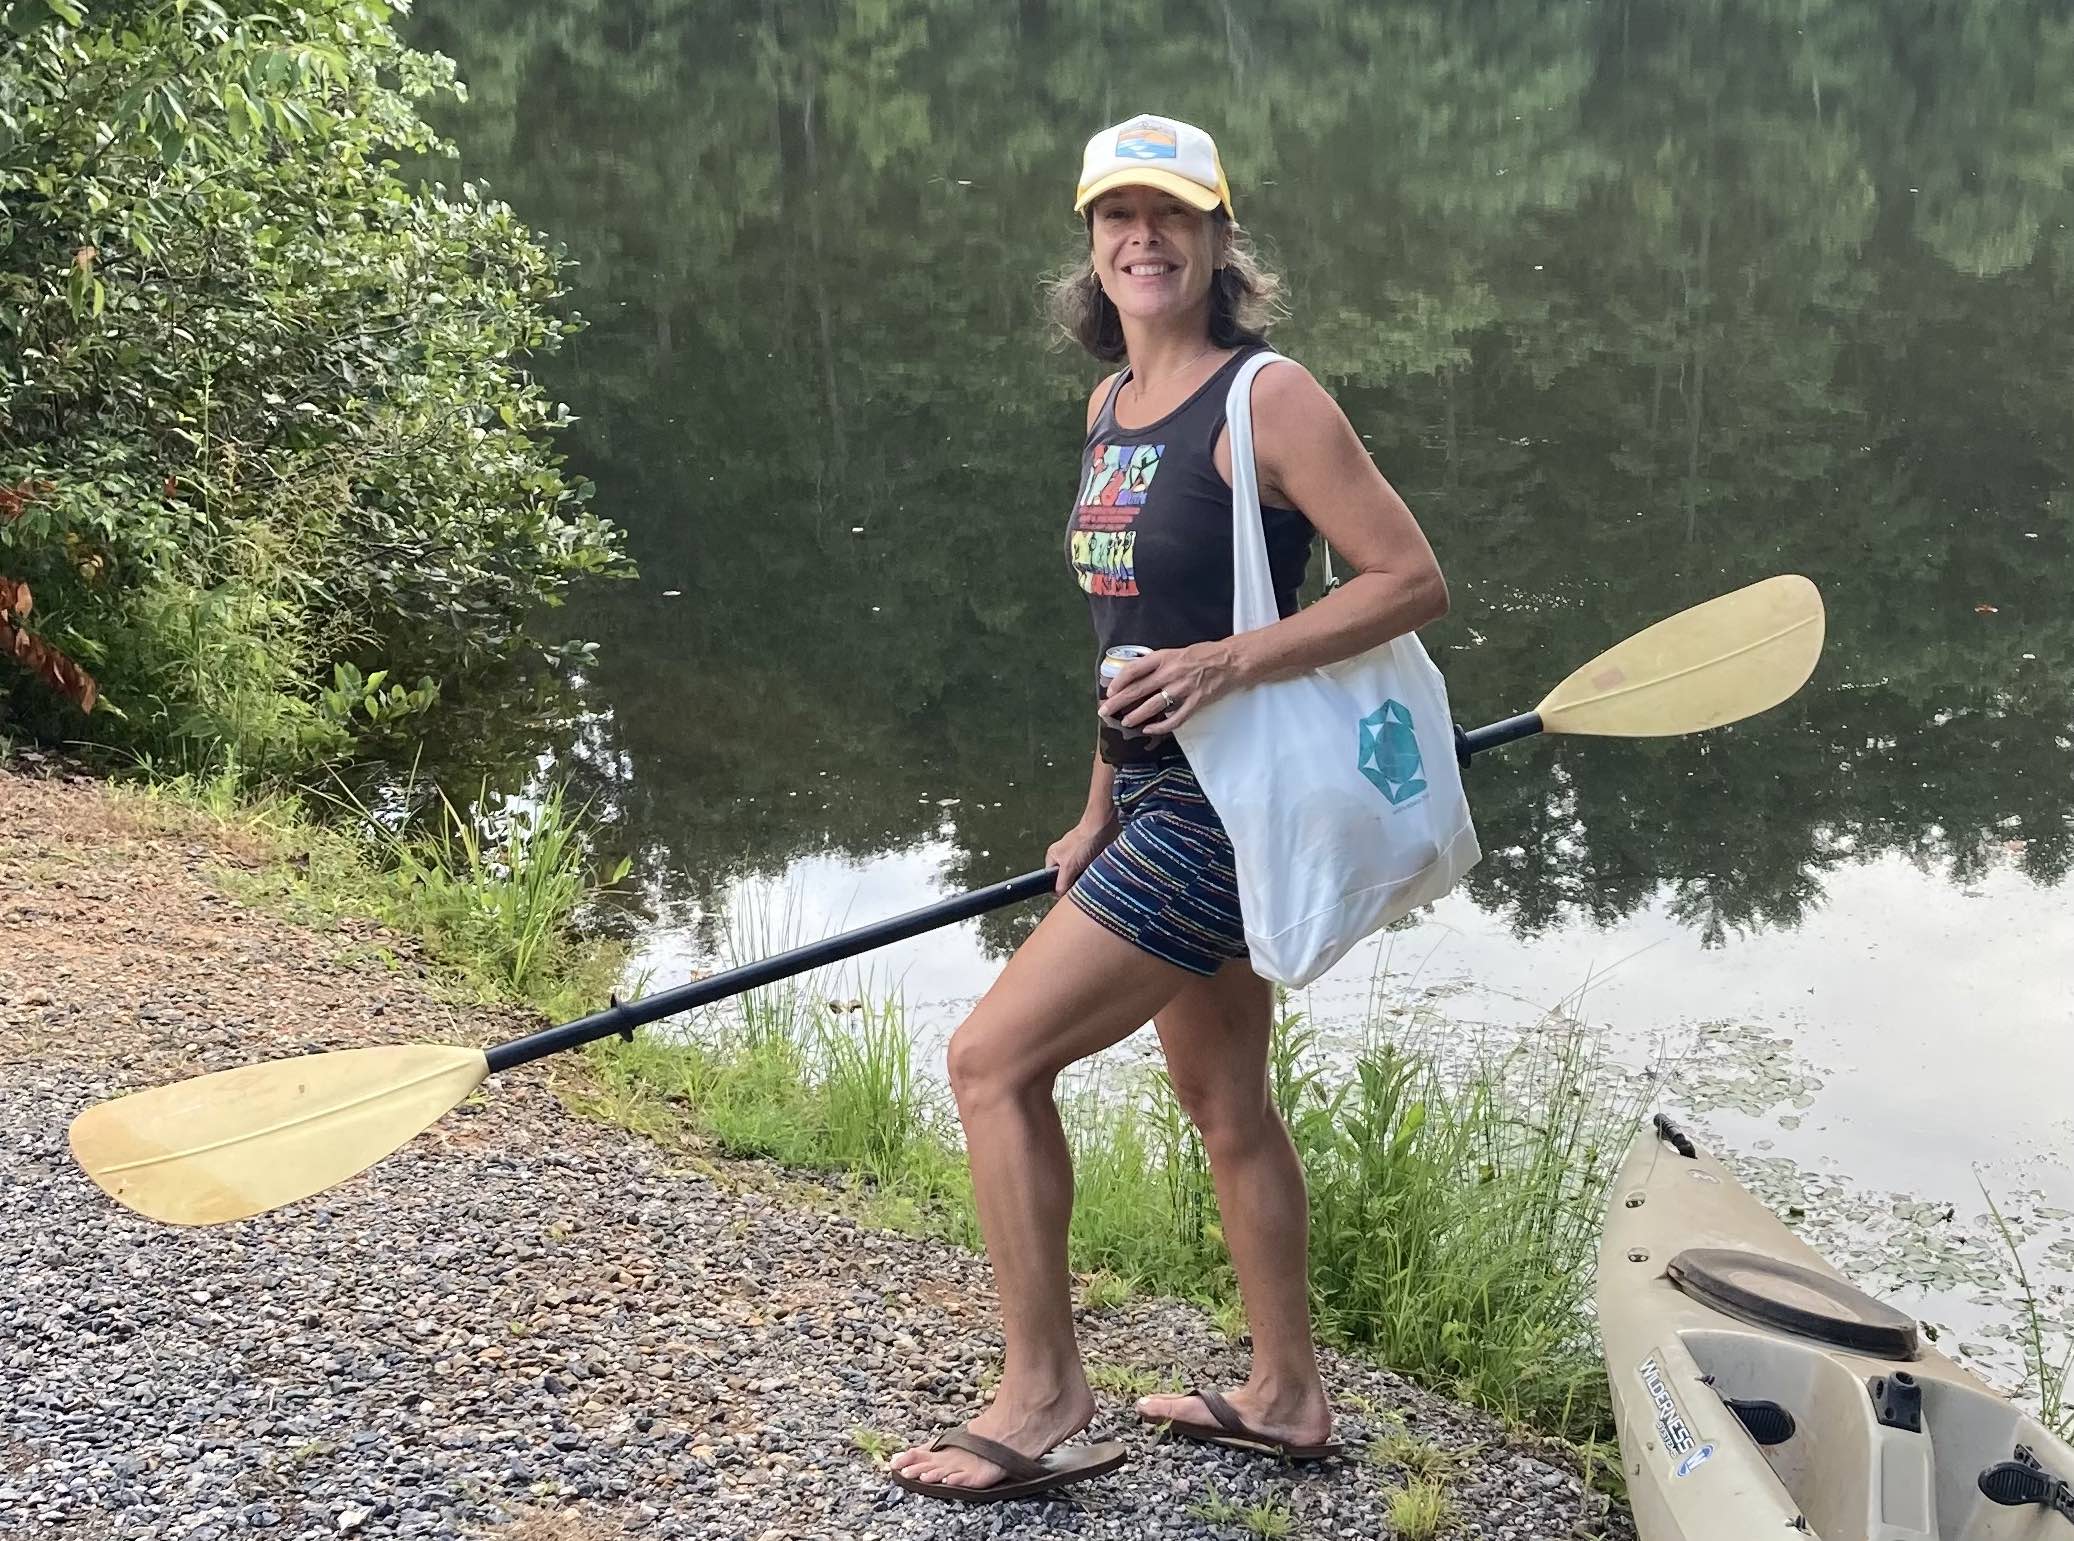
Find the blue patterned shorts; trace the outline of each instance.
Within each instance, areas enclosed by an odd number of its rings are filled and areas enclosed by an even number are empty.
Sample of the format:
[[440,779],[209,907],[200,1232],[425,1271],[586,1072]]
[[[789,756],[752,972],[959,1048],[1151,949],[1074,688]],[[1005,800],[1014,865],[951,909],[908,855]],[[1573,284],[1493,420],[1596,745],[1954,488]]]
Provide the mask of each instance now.
[[1068,895],[1090,918],[1147,952],[1197,975],[1213,975],[1228,961],[1248,956],[1229,837],[1185,760],[1117,767],[1112,798],[1122,830],[1070,887]]

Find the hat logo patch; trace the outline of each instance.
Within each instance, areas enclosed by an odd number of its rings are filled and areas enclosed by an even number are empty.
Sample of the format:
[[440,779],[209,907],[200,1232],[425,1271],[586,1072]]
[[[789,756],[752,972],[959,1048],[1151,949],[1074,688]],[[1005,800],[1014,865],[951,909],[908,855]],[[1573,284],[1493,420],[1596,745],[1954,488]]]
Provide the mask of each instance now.
[[1121,131],[1117,138],[1116,153],[1119,158],[1146,160],[1178,158],[1177,136],[1172,129],[1153,124],[1135,124]]

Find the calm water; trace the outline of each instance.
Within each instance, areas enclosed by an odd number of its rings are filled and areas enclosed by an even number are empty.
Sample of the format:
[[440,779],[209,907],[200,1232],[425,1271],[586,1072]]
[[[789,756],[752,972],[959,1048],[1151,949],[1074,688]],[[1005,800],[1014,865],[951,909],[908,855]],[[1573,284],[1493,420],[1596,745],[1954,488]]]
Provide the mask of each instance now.
[[[1091,364],[1046,347],[1034,287],[1076,244],[1069,188],[1088,132],[1148,107],[1208,125],[1224,144],[1242,215],[1292,281],[1295,315],[1276,340],[1326,380],[1424,524],[1452,581],[1454,613],[1427,635],[1465,724],[1525,710],[1578,662],[1658,616],[1780,570],[1813,576],[1830,607],[1826,658],[1795,703],[1729,731],[1671,743],[1537,741],[1480,759],[1470,788],[1487,855],[1462,892],[1310,992],[1315,1015],[1350,1034],[1375,993],[1514,1031],[1576,994],[1633,1059],[1667,1058],[1720,1138],[1848,1177],[1859,1194],[1905,1191],[1979,1213],[1975,1166],[2052,1238],[2050,1203],[2073,1206],[2074,518],[2074,324],[2074,30],[2047,0],[1727,0],[1718,4],[1096,6],[896,0],[870,8],[767,1],[566,6],[426,0],[417,35],[459,61],[471,102],[442,113],[461,166],[568,247],[587,331],[540,373],[583,420],[564,447],[629,537],[644,576],[572,606],[566,628],[602,644],[594,670],[527,707],[485,710],[444,751],[451,767],[573,776],[636,862],[644,956],[667,979],[711,957],[743,906],[790,910],[794,935],[897,911],[1034,866],[1085,796],[1092,654],[1084,603],[1059,553]],[[1025,910],[876,957],[930,1032],[946,1032],[1036,915]],[[1875,1282],[1906,1282],[1921,1240],[1874,1204]],[[1931,1304],[1970,1324],[1983,1315],[1946,1282]]]

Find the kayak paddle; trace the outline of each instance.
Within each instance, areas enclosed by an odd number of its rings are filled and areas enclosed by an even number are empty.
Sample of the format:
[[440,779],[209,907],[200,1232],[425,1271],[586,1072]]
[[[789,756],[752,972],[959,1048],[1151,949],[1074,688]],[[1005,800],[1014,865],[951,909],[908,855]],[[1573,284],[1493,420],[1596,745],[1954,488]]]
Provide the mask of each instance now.
[[[485,1049],[433,1044],[381,1046],[311,1054],[210,1073],[119,1097],[84,1110],[69,1127],[70,1148],[85,1173],[116,1202],[158,1221],[192,1226],[239,1220],[315,1194],[373,1166],[460,1103],[490,1074],[612,1035],[630,1038],[636,1027],[1052,891],[1057,872],[1045,868],[633,1002],[612,1001],[606,1010]],[[1622,736],[1676,736],[1742,719],[1788,699],[1810,676],[1823,639],[1823,610],[1816,587],[1804,577],[1779,576],[1682,612],[1616,645],[1563,681],[1534,711],[1456,737],[1461,757],[1543,731]]]
[[1476,752],[1543,732],[1622,737],[1678,736],[1728,724],[1767,710],[1792,696],[1810,676],[1823,646],[1826,619],[1817,586],[1801,575],[1779,575],[1679,612],[1626,639],[1579,668],[1545,696],[1535,710],[1458,736],[1458,753],[1464,764]]

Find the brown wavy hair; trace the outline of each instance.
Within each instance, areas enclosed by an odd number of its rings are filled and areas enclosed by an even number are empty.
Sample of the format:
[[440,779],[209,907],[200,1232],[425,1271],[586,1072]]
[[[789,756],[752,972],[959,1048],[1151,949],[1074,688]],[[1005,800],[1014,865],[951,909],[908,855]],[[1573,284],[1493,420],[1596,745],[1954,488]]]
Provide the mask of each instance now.
[[[1265,265],[1244,229],[1220,209],[1210,214],[1222,248],[1223,262],[1214,275],[1210,293],[1209,339],[1214,346],[1225,348],[1265,343],[1268,330],[1288,313],[1282,301],[1282,279]],[[1046,281],[1048,313],[1062,340],[1075,342],[1103,363],[1124,361],[1126,353],[1120,315],[1102,288],[1092,266],[1090,218],[1090,250]]]

